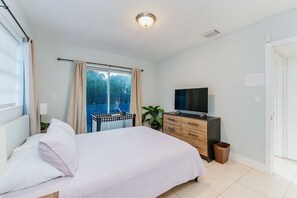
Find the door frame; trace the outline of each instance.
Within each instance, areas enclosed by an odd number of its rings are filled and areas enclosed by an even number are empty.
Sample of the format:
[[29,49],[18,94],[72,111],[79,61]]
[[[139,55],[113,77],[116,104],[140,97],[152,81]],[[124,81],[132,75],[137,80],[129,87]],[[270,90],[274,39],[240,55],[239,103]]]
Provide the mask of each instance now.
[[293,37],[268,43],[266,43],[265,48],[265,151],[266,149],[265,156],[265,166],[266,172],[272,175],[274,168],[273,164],[274,142],[274,88],[274,64],[273,55],[274,47],[281,45],[288,44],[293,42],[297,42],[297,36]]

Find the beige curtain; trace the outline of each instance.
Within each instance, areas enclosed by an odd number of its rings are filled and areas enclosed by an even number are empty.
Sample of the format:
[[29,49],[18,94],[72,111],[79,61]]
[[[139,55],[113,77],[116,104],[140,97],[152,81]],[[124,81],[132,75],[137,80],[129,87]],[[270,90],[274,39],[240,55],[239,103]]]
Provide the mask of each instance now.
[[67,123],[71,125],[77,134],[86,133],[86,62],[85,62],[77,60],[73,62],[72,73],[72,83],[70,96],[69,101],[67,120]]
[[131,113],[136,114],[135,123],[136,126],[141,126],[142,124],[142,102],[141,83],[141,70],[139,69],[133,69],[132,72],[132,85],[131,102],[130,109]]
[[29,42],[25,44],[25,48],[24,57],[25,63],[24,68],[25,66],[24,85],[25,89],[24,100],[24,114],[29,114],[30,118],[30,131],[31,135],[34,135],[40,133],[40,123],[39,102],[38,95],[37,78],[37,74],[36,55],[34,42],[30,40]]

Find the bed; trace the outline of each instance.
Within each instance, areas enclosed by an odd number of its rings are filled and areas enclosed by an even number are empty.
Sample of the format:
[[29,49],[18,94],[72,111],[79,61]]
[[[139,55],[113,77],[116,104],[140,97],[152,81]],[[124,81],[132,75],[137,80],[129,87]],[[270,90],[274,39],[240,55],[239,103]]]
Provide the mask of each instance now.
[[[2,198],[17,197],[37,197],[54,192],[59,191],[59,198],[92,197],[102,197],[106,198],[127,197],[131,198],[148,197],[156,197],[176,186],[205,174],[205,169],[202,161],[196,149],[187,143],[147,127],[132,127],[96,133],[77,135],[76,141],[79,157],[79,162],[78,169],[74,177],[62,177],[28,188],[4,194]],[[1,132],[6,134],[11,132],[9,127]],[[17,145],[14,141],[13,146]],[[24,137],[24,134],[19,136]],[[11,145],[6,147],[11,148]]]

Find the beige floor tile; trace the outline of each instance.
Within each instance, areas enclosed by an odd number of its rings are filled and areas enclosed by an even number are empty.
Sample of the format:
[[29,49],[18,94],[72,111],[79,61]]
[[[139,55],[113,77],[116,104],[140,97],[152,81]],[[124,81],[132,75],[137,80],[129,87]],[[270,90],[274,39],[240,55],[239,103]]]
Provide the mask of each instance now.
[[170,190],[165,193],[157,197],[160,198],[180,198],[171,190]]
[[214,161],[214,160],[208,163],[207,161],[202,159],[204,166],[207,167],[212,165],[217,162]]
[[295,161],[281,158],[275,157],[274,158],[274,171],[276,174],[281,176],[286,179],[290,181],[292,181],[294,177],[297,173],[297,163]]
[[252,169],[252,170],[242,177],[238,182],[262,194],[269,197],[275,197],[280,198],[278,197],[283,197],[290,183],[289,181],[283,178],[276,175],[268,175],[264,173]]
[[189,182],[181,185],[172,189],[180,198],[216,198],[219,194],[210,189],[203,185],[203,184],[191,181]]
[[236,181],[232,179],[219,173],[214,169],[213,170],[212,166],[208,166],[210,167],[206,167],[206,175],[202,177],[198,178],[200,179],[199,181],[207,187],[208,187],[216,192],[220,194],[222,192],[232,185],[232,184]]
[[297,196],[297,190],[292,188],[289,188],[284,197],[287,198],[296,198]]
[[221,174],[229,177],[235,180],[237,180],[249,171],[252,168],[243,165],[239,163],[230,160],[224,164],[222,164],[215,162],[211,167]]
[[283,176],[276,173],[275,173],[271,175],[265,173],[254,169],[252,169],[249,171],[252,175],[253,174],[260,178],[267,180],[272,181],[278,184],[285,185],[289,185],[291,182],[292,181],[288,179]]
[[290,188],[297,190],[297,175],[295,175],[295,177],[292,182],[290,186]]
[[225,191],[222,194],[223,197],[228,198],[239,198],[237,197],[244,198],[265,198],[265,196],[253,190],[242,185],[238,183],[235,183]]

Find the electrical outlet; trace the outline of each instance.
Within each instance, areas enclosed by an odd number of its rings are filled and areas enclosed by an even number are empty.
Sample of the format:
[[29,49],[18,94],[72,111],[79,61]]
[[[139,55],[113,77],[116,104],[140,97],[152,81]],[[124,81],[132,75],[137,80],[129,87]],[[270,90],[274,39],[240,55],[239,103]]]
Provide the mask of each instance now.
[[56,95],[58,94],[52,93],[50,97],[51,100],[57,100],[58,96]]

